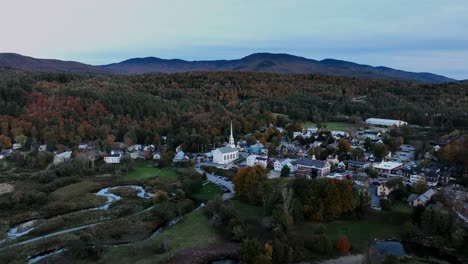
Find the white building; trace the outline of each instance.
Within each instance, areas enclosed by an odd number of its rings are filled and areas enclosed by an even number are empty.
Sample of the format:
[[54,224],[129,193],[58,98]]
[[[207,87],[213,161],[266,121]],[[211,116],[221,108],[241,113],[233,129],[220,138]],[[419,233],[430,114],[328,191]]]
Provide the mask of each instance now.
[[54,157],[53,163],[55,164],[59,164],[64,162],[70,160],[72,155],[72,151],[66,151],[59,154],[56,154]]
[[233,136],[232,121],[231,123],[231,131],[228,146],[224,147],[218,148],[212,151],[213,158],[213,162],[217,164],[228,164],[239,158],[238,148],[237,150]]
[[251,155],[249,156],[248,156],[246,160],[247,160],[247,166],[252,167],[258,165],[262,166],[262,167],[266,168],[268,164],[268,159],[267,157],[263,157],[256,155]]
[[426,181],[426,177],[424,175],[418,174],[420,175],[416,174],[414,175],[410,175],[409,181],[414,184],[415,183],[419,183],[417,182],[423,181],[425,182]]
[[284,166],[288,166],[290,170],[290,173],[294,173],[296,171],[296,167],[294,164],[294,160],[290,159],[284,159],[282,160],[276,160],[274,163],[274,170],[280,172]]
[[403,167],[403,164],[399,162],[382,162],[373,165],[373,168],[377,170],[380,175],[389,176],[391,175],[391,172],[399,169]]
[[112,154],[108,156],[106,156],[104,157],[104,161],[109,164],[116,164],[120,163],[121,158],[121,154]]
[[394,126],[398,127],[409,124],[407,122],[399,120],[386,119],[374,118],[370,118],[365,121],[366,123],[371,125],[389,127]]
[[17,150],[22,148],[22,144],[20,143],[15,143],[12,145],[12,149],[15,150]]

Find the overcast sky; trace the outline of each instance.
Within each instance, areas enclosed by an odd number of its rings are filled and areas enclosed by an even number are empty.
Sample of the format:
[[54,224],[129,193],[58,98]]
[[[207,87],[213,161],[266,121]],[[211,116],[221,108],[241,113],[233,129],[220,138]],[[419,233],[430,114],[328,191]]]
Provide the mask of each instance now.
[[334,58],[377,66],[381,65],[405,70],[433,72],[457,79],[468,79],[468,0],[356,0],[277,0],[76,0],[0,0],[0,52],[13,52],[40,58],[54,58],[79,61],[91,64],[105,64],[130,58],[152,56],[164,58],[180,58],[190,60],[239,58],[254,52],[275,52],[288,53],[315,59]]

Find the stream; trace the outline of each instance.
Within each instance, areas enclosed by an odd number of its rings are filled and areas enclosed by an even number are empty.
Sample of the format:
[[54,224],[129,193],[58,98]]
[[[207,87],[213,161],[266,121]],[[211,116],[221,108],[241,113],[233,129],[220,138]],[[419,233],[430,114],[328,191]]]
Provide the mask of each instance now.
[[[161,234],[168,229],[178,223],[183,219],[183,216],[178,216],[167,222],[166,224],[159,228],[155,231],[147,238],[140,241],[119,244],[117,245],[112,245],[113,247],[118,246],[126,246],[141,242],[157,236]],[[63,253],[66,249],[61,248],[61,249],[52,252],[48,251],[34,256],[34,257],[29,258],[28,263],[29,264],[35,263],[45,258],[55,255]],[[193,210],[188,213],[191,213],[197,211],[204,207],[206,205],[202,202],[198,207]],[[238,263],[236,262],[224,262],[226,263]]]
[[[114,202],[122,199],[122,197],[111,192],[118,188],[130,188],[138,191],[137,196],[145,199],[149,199],[153,196],[151,194],[147,193],[143,187],[138,185],[123,185],[121,186],[107,187],[102,189],[98,191],[95,195],[100,196],[107,197],[107,202],[100,206],[88,209],[83,209],[75,211],[76,212],[87,210],[108,210],[110,205]],[[34,219],[19,224],[13,227],[8,230],[6,239],[0,240],[0,245],[4,242],[9,239],[15,239],[22,236],[26,235],[29,233],[41,224],[47,221],[46,219]]]

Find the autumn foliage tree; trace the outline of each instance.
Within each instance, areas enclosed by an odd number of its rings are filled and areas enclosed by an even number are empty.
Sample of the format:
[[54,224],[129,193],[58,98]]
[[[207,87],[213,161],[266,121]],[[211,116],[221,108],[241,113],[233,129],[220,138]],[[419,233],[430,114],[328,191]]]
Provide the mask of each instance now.
[[263,182],[267,180],[266,174],[266,170],[261,166],[255,166],[253,167],[246,167],[239,170],[233,180],[235,191],[239,198],[252,204],[259,204],[261,200],[261,187]]
[[351,244],[347,236],[343,235],[344,236],[339,236],[341,237],[337,240],[336,247],[341,254],[345,255],[349,254],[350,248],[351,250]]

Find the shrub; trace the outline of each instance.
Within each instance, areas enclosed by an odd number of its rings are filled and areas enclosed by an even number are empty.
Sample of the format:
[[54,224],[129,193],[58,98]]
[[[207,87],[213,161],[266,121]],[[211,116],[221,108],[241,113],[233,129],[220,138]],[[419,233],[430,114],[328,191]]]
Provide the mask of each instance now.
[[336,247],[341,254],[345,255],[349,254],[349,253],[351,246],[351,245],[348,238],[346,238],[348,237],[343,235],[337,240]]

